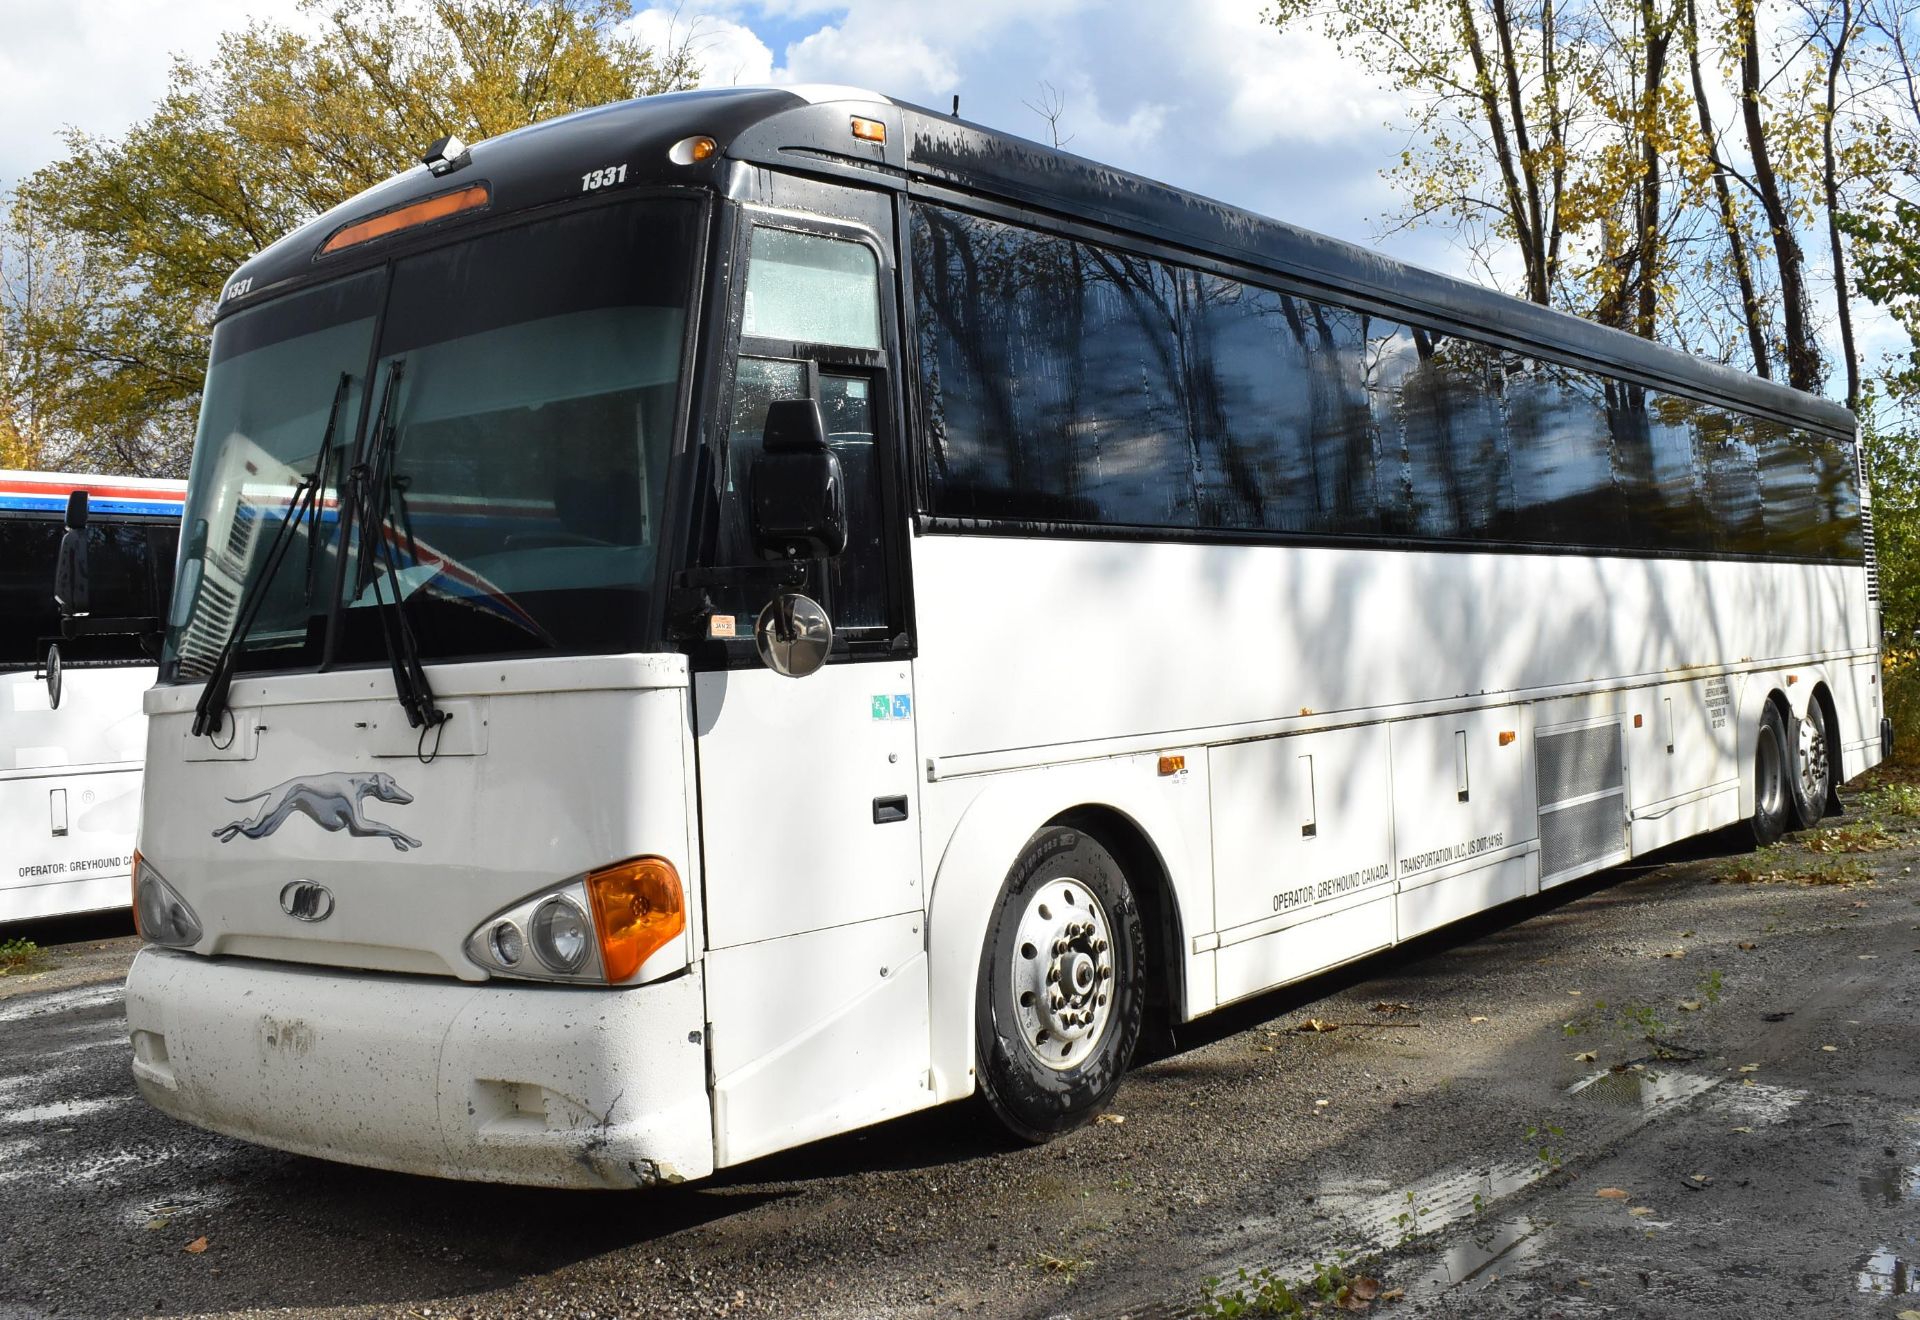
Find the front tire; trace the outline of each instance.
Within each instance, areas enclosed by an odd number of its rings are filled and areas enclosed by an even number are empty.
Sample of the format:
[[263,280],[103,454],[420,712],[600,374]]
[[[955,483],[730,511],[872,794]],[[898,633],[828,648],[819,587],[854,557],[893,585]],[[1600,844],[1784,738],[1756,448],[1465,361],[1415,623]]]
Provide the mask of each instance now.
[[1788,743],[1784,723],[1777,707],[1769,702],[1764,706],[1759,726],[1755,755],[1754,778],[1755,811],[1748,824],[1755,847],[1766,847],[1778,842],[1792,822],[1794,812],[1793,795],[1788,786],[1789,766]]
[[1055,826],[1037,832],[1009,872],[985,938],[976,1002],[976,1055],[980,1092],[994,1117],[1020,1139],[1039,1144],[1087,1123],[1113,1099],[1140,1035],[1144,1009],[1145,942],[1139,910],[1126,876],[1110,851],[1083,830]]
[[1830,728],[1822,702],[1816,694],[1809,702],[1806,716],[1794,721],[1793,736],[1788,742],[1792,753],[1788,771],[1795,827],[1810,828],[1827,814],[1833,795],[1833,751]]

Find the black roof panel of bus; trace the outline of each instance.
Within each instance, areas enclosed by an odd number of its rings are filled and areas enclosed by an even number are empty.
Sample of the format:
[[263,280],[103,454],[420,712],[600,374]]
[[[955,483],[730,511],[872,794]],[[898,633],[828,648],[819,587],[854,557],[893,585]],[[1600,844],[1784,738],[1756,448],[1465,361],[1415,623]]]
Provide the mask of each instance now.
[[[323,258],[318,249],[341,226],[435,194],[485,180],[492,193],[485,215],[517,212],[578,197],[590,171],[627,163],[629,182],[724,187],[728,160],[901,187],[933,186],[1144,238],[1300,283],[1333,299],[1358,297],[1476,334],[1537,346],[1547,354],[1632,373],[1851,436],[1855,419],[1840,405],[1647,340],[1046,146],[855,88],[727,89],[664,94],[582,111],[473,145],[471,164],[439,178],[422,166],[387,180],[273,244],[237,271],[221,313],[257,301],[264,291],[375,261],[407,239],[375,243]],[[696,134],[713,137],[721,150],[699,165],[673,165],[666,154],[673,144]],[[851,115],[876,118],[888,126],[885,144],[853,139]],[[424,228],[411,238],[423,239],[459,218]]]

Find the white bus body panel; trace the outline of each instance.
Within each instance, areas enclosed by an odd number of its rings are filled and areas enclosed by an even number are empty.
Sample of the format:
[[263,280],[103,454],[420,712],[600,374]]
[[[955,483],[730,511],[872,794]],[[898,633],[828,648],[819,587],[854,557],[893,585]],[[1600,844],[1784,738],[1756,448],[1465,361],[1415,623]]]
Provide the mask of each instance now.
[[[1739,820],[1753,811],[1750,770],[1761,703],[1777,692],[1797,715],[1823,689],[1834,706],[1847,777],[1879,761],[1878,664],[1863,567],[1783,563],[941,535],[913,539],[929,905],[933,1071],[942,1099],[972,1089],[974,1000],[986,914],[1021,844],[1052,817],[1090,802],[1115,806],[1160,856],[1177,925],[1177,1016],[1189,1017],[1662,844]],[[1619,750],[1566,772],[1612,777],[1564,785],[1563,801],[1539,802],[1537,737],[1585,727],[1574,751]],[[1180,791],[1157,777],[1157,754],[1184,751],[1201,812],[1177,825],[1154,812]],[[1549,842],[1557,871],[1543,876],[1541,821],[1564,812]]]
[[140,814],[141,762],[147,729],[140,696],[153,680],[153,668],[134,666],[71,670],[65,674],[62,706],[51,709],[45,682],[24,671],[0,674],[0,923],[128,906],[132,849]]

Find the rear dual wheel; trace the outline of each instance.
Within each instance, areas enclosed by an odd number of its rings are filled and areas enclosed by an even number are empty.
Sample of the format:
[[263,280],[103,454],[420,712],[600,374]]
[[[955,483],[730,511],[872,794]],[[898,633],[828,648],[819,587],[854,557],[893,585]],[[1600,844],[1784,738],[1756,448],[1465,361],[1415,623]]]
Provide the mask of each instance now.
[[1828,814],[1834,787],[1831,733],[1823,702],[1816,696],[1809,701],[1807,715],[1793,721],[1792,755],[1789,778],[1795,823],[1800,828],[1810,827]]
[[1817,696],[1810,701],[1806,716],[1796,719],[1784,716],[1771,701],[1763,708],[1756,746],[1754,772],[1755,811],[1749,823],[1755,845],[1764,847],[1776,842],[1790,829],[1811,827],[1827,814],[1834,795],[1833,759],[1830,726],[1823,703]]
[[1115,1095],[1140,1034],[1144,1007],[1144,934],[1138,906],[1123,870],[1108,849],[1081,829],[1055,826],[1044,829],[1031,839],[1005,880],[985,938],[976,1005],[976,1055],[979,1090],[998,1122],[1025,1141],[1040,1143],[1088,1123]]

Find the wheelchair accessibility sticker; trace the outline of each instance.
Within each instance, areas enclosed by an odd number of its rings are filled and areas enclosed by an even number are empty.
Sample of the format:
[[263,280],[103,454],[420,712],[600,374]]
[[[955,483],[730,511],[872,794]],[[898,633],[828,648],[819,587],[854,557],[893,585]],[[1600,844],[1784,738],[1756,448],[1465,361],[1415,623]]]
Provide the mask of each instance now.
[[877,721],[910,719],[912,711],[912,699],[910,694],[874,694],[871,699],[871,709],[872,719]]

